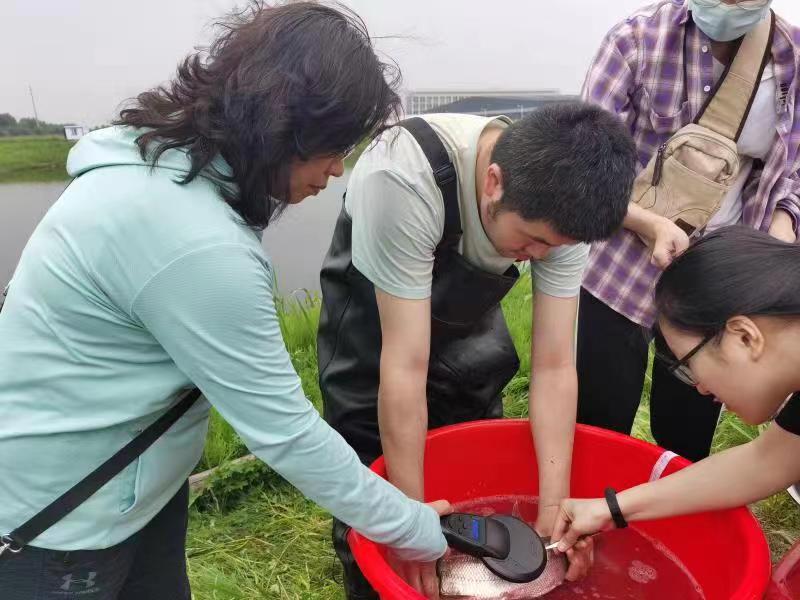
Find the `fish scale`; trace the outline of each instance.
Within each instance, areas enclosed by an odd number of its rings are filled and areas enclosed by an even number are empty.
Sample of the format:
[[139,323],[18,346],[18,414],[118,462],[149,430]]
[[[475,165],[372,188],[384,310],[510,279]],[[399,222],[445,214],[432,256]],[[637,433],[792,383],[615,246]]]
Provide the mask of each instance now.
[[492,573],[481,560],[456,551],[451,551],[439,561],[437,566],[440,579],[440,593],[443,598],[512,600],[526,600],[543,596],[563,583],[566,575],[567,563],[564,555],[550,553],[545,571],[536,579],[528,583],[519,584],[506,581]]

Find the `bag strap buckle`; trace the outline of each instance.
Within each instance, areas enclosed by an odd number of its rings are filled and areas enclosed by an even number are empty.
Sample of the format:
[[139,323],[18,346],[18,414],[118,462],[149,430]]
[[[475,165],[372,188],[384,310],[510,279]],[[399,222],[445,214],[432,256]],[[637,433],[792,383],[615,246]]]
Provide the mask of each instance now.
[[433,171],[434,177],[437,185],[441,187],[453,183],[457,178],[457,172],[452,162],[447,162],[449,163],[440,166]]
[[21,552],[23,548],[17,545],[15,541],[11,537],[7,534],[0,537],[0,556],[2,556],[7,550],[13,554],[17,554]]

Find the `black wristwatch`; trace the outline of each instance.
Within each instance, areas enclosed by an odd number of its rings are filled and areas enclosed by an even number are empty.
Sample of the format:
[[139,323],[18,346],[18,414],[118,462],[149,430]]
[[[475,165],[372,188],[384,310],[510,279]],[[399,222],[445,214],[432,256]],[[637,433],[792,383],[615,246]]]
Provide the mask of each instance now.
[[609,508],[613,520],[617,528],[621,529],[625,528],[629,525],[623,516],[617,499],[616,492],[613,488],[609,487],[605,489],[605,498]]

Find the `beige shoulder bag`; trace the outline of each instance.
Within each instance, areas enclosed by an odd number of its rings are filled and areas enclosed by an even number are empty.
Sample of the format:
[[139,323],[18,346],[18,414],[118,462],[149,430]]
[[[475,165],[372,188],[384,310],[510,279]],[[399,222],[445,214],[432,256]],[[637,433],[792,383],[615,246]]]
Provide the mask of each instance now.
[[719,208],[723,199],[738,175],[740,166],[737,144],[759,86],[763,72],[770,58],[775,16],[772,12],[770,18],[763,21],[744,37],[731,64],[721,78],[715,90],[692,123],[678,130],[659,150],[635,180],[631,201],[644,208],[671,220],[689,235],[703,229]]

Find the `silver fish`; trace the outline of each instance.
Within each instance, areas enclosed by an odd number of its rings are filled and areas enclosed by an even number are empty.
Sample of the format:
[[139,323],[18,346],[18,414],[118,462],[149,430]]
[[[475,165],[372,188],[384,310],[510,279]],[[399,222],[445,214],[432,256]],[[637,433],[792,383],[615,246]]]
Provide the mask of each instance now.
[[487,568],[481,560],[452,550],[439,561],[438,566],[440,581],[440,593],[443,598],[508,600],[527,600],[545,595],[563,583],[566,575],[567,563],[565,556],[550,552],[545,570],[538,578],[531,582],[522,584],[512,583],[498,577]]

